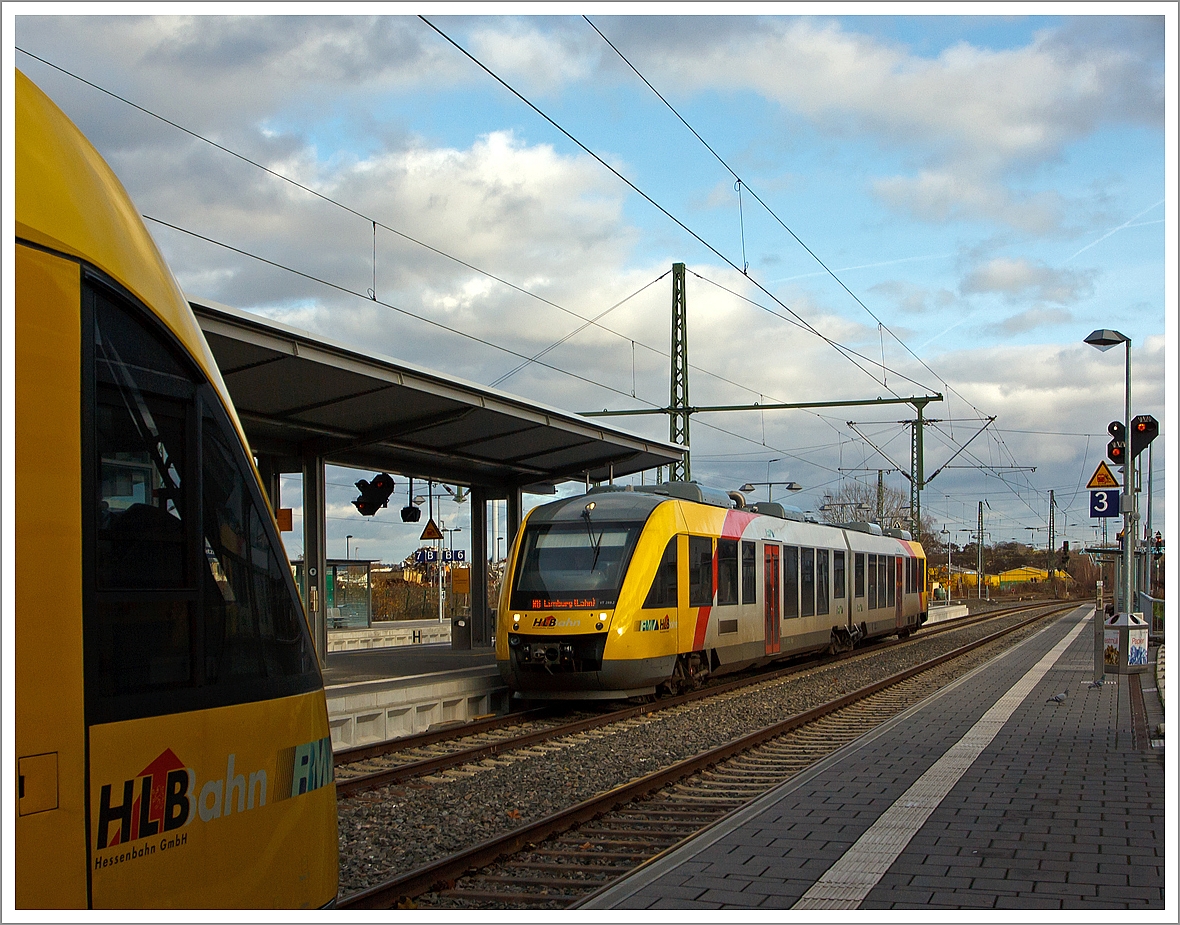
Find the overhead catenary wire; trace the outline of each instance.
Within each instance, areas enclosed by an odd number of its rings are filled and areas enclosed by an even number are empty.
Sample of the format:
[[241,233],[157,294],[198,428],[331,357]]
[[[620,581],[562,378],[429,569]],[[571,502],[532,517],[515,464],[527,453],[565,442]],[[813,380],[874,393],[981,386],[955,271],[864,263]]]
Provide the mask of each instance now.
[[[587,16],[582,17],[619,57],[701,143],[733,177],[739,194],[739,215],[741,210],[740,192],[743,187],[827,274],[885,331],[925,368],[942,382],[947,391],[952,391],[983,417],[983,413],[968,400],[954,389],[920,357],[859,298],[844,282],[783,220],[748,184],[637,68],[630,60]],[[743,260],[745,246],[743,225]]]
[[[376,219],[364,212],[259,162],[184,125],[145,107],[66,68],[18,46],[15,50],[69,77],[130,107],[308,194],[370,223],[373,229],[373,286],[369,296],[372,301],[376,291],[376,230],[380,228],[426,250],[584,322],[589,321],[584,315],[531,291],[500,276]],[[592,320],[589,324],[664,358],[670,357],[667,351]],[[689,364],[692,370],[757,395],[757,390],[699,365]],[[585,330],[585,323],[576,332]]]
[[[382,307],[518,358],[534,362],[550,370],[622,396],[629,396],[628,392],[561,368],[530,357],[512,349],[415,313],[409,310],[378,299],[370,299],[367,293],[361,293],[342,285],[272,260],[191,230],[149,215],[143,215],[144,219],[205,242],[260,262],[348,295],[374,302]],[[701,425],[708,428],[756,445],[762,445],[754,439],[702,421]],[[783,449],[771,446],[772,450],[794,458],[800,458]],[[637,400],[653,408],[662,407],[655,403],[636,396]],[[827,468],[815,463],[808,463],[822,468]]]
[[[608,171],[712,254],[739,273],[742,269],[731,259],[658,202],[501,77],[457,41],[423,15],[418,18],[498,83]],[[755,278],[747,274],[743,274],[757,288],[782,308],[797,318],[809,332],[822,339],[864,373],[874,380],[880,382],[872,372],[854,360],[847,348],[822,334],[804,318],[783,302]]]
[[[496,281],[512,289],[584,321],[589,320],[569,309],[451,254],[384,223],[361,211],[258,162],[251,158],[194,131],[173,120],[152,111],[126,98],[25,49],[17,48],[24,54],[82,83],[180,131],[254,167],[275,178],[292,185],[314,197],[333,205],[370,223],[374,230],[373,255],[373,291],[364,294],[369,300],[388,308],[419,319],[472,340],[483,341],[456,329],[376,299],[375,259],[376,251],[375,229],[379,227],[427,250]],[[261,261],[346,293],[354,295],[360,295],[353,290],[267,259],[208,237],[203,236],[159,219],[150,219],[164,225],[169,225],[179,232],[196,236],[209,242]],[[750,280],[771,298],[798,319],[798,323],[775,312],[770,312],[818,336],[839,352],[861,356],[850,349],[826,337],[762,287],[756,280]],[[625,395],[622,391],[544,363],[539,363],[546,368],[573,376],[594,385],[606,388],[610,391]],[[694,365],[697,371],[744,389],[754,394],[755,390],[725,377]],[[752,443],[757,441],[701,420],[701,426]],[[530,358],[504,347],[486,342],[490,346],[526,360]],[[763,441],[763,445],[774,452],[785,453],[791,458],[805,460],[780,448],[773,447]],[[663,356],[669,356],[665,352],[638,341],[641,346]],[[620,338],[627,336],[602,325],[596,325]],[[718,252],[714,251],[722,259],[732,267],[733,263]],[[654,403],[640,399],[650,406],[657,407]],[[586,150],[601,162],[601,158]],[[853,360],[853,364],[865,370]]]
[[[49,66],[66,74],[71,77],[132,107],[175,128],[216,148],[255,167],[276,178],[291,184],[320,199],[330,203],[352,214],[362,218],[371,224],[373,231],[373,277],[372,275],[373,288],[366,295],[373,301],[379,301],[376,297],[376,230],[379,224],[382,229],[386,230],[447,259],[451,260],[476,272],[495,280],[500,283],[521,293],[581,319],[585,321],[584,317],[562,306],[498,276],[483,269],[422,241],[397,229],[376,220],[372,218],[363,212],[345,204],[310,187],[280,173],[260,163],[225,146],[211,140],[183,126],[178,123],[152,112],[141,106],[131,101],[67,70],[23,49],[17,49],[22,52]],[[799,319],[798,323],[776,312],[771,312],[778,317],[797,325],[803,329],[818,336],[851,361],[856,366],[876,380],[876,378],[852,358],[852,356],[862,356],[842,345],[832,340],[823,335],[812,325],[787,306],[755,280],[751,280],[755,285],[778,304]],[[736,265],[722,254],[698,236],[690,229],[665,210],[635,187],[631,184],[633,189],[638,193],[648,199],[654,205],[666,214],[671,219],[678,224],[721,259],[736,270]],[[699,367],[694,367],[698,371],[754,393],[753,389],[747,386],[743,385]],[[334,286],[342,291],[345,291],[355,295],[358,294],[345,287],[337,286],[325,280],[321,280],[308,274],[300,274],[324,284]],[[615,389],[598,382],[582,377],[578,376],[576,377],[588,383],[603,387],[620,394],[625,394],[621,390]],[[504,350],[517,356],[524,356],[515,352],[496,344],[477,338],[471,338],[480,341],[498,349]],[[457,333],[462,336],[466,336],[465,332],[462,332],[445,325],[438,325],[441,327],[453,333]],[[617,336],[626,338],[627,336],[604,326],[597,325],[607,331]],[[666,356],[666,353],[641,342],[638,343],[648,349]],[[385,307],[404,312],[407,310],[397,308],[389,303],[381,302]],[[430,323],[437,323],[410,312],[405,312],[415,317]],[[568,371],[544,364],[539,364],[559,372],[568,373]],[[710,427],[710,429],[719,430],[725,433],[731,433],[713,425],[705,425]],[[581,326],[578,330],[583,330],[590,324],[596,323],[591,319],[588,323]],[[883,377],[886,369],[884,363],[881,364]],[[549,118],[534,107],[533,108],[541,115],[547,119]],[[565,131],[551,120],[548,120],[560,130]],[[581,147],[593,156],[598,157],[583,146]],[[520,98],[527,104],[531,106],[533,105],[522,97]],[[731,435],[747,440],[749,439],[736,434]],[[256,256],[244,251],[240,252],[249,256]],[[633,352],[636,342],[632,338],[632,344]],[[568,136],[574,141],[580,145],[572,136]],[[620,179],[627,182],[620,174]],[[484,66],[477,61],[475,62],[482,67]],[[178,230],[187,231],[176,226]],[[888,388],[887,381],[883,383]],[[780,449],[775,452],[782,452]],[[427,20],[427,25],[431,25]],[[513,90],[509,86],[508,90]],[[929,370],[929,365],[925,367]],[[282,265],[275,264],[277,267]],[[609,165],[603,165],[609,168]],[[910,382],[916,382],[911,379]],[[219,244],[222,242],[214,242]],[[450,38],[444,35],[445,38]]]

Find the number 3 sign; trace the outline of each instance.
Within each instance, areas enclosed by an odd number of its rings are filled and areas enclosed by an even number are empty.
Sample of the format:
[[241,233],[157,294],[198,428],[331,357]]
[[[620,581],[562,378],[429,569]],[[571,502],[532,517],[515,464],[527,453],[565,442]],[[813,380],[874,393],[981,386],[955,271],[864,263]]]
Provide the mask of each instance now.
[[1101,518],[1116,517],[1120,515],[1120,508],[1119,489],[1108,489],[1104,490],[1094,490],[1090,492],[1090,518]]

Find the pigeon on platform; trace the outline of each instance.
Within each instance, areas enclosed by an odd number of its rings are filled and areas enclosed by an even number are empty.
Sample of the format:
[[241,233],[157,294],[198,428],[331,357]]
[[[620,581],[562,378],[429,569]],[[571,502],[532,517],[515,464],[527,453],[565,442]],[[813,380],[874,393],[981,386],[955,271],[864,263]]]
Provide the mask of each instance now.
[[1105,681],[1104,677],[1095,680],[1091,682],[1088,686],[1090,689],[1094,689],[1103,686]]
[[1062,692],[1054,695],[1049,698],[1046,702],[1052,702],[1061,703],[1065,701],[1067,696],[1066,692]]

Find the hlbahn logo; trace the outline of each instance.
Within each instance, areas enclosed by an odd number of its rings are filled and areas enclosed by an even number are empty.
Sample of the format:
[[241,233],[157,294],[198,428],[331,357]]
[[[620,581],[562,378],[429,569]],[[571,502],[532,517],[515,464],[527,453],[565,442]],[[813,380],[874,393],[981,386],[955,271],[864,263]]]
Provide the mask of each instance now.
[[[123,782],[121,803],[115,804],[114,787],[105,783],[100,790],[95,848],[101,850],[160,835],[159,849],[164,850],[185,844],[187,834],[166,835],[187,826],[198,816],[204,822],[265,806],[269,798],[275,802],[302,795],[331,783],[334,779],[330,737],[279,751],[272,790],[268,793],[269,778],[266,768],[247,773],[236,768],[236,753],[227,757],[225,777],[207,780],[198,788],[197,773],[186,765],[168,748],[133,778]],[[95,861],[96,868],[156,852],[156,845],[147,845],[142,849]]]
[[544,617],[540,617],[534,618],[533,627],[575,627],[580,626],[580,620],[573,618],[564,618],[560,620],[555,615],[551,615]]

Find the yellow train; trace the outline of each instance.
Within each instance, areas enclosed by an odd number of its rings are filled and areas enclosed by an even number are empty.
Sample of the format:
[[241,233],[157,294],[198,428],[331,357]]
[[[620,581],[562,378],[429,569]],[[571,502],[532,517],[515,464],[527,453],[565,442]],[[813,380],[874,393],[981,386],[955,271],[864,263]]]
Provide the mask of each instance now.
[[18,788],[15,812],[15,903],[18,908],[325,906],[335,901],[338,873],[336,798],[323,682],[306,621],[258,474],[223,382],[190,309],[120,182],[83,135],[31,81],[16,73],[15,384],[15,736]]
[[926,620],[925,553],[902,530],[883,533],[875,524],[823,525],[772,502],[750,503],[739,493],[706,488],[692,481],[651,486],[603,487],[531,510],[514,542],[499,605],[496,645],[498,667],[508,686],[527,700],[631,698],[696,686],[703,678],[802,653],[848,649],[865,639],[893,634],[907,636]]

